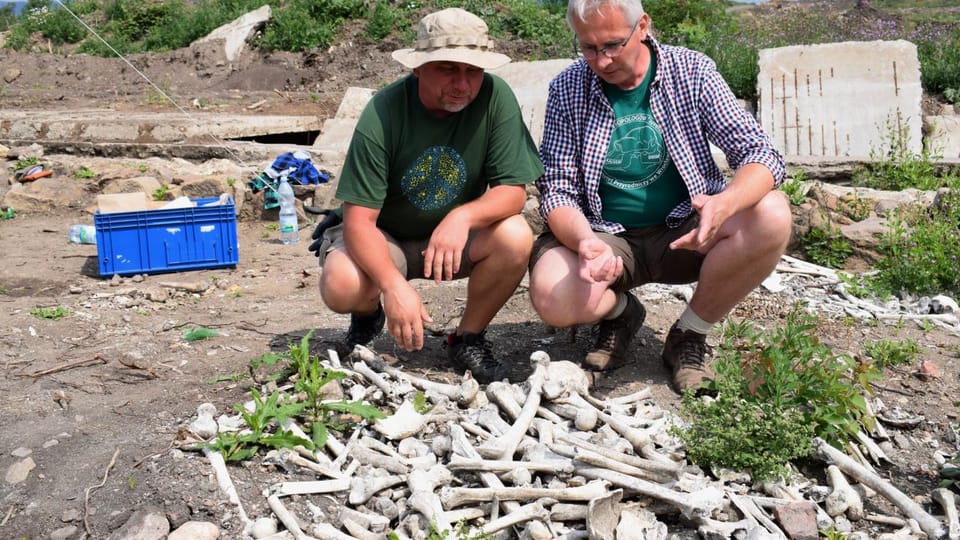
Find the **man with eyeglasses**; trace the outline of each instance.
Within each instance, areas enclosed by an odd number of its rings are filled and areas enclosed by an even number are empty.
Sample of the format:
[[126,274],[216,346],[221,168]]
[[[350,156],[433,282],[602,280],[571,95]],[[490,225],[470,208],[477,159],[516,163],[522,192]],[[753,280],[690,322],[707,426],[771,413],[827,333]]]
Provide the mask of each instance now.
[[[652,22],[639,0],[569,0],[567,18],[582,57],[550,83],[540,155],[547,171],[536,183],[541,193],[540,210],[550,230],[536,240],[530,265],[530,298],[543,321],[557,327],[597,323],[597,341],[583,363],[594,370],[609,370],[625,365],[631,354],[630,344],[645,320],[645,308],[629,290],[646,283],[698,283],[688,306],[666,335],[661,356],[676,391],[708,389],[713,374],[707,364],[706,334],[773,270],[788,243],[792,222],[788,201],[776,188],[786,178],[783,158],[755,120],[743,110],[709,58],[695,51],[659,43],[652,34]],[[723,151],[733,173],[728,181],[710,154],[710,142]]]
[[386,326],[398,347],[410,352],[424,347],[424,324],[432,321],[421,297],[408,279],[449,280],[468,277],[466,305],[458,327],[445,341],[449,360],[458,368],[469,370],[481,384],[509,377],[509,369],[495,357],[484,332],[494,316],[515,291],[526,271],[534,234],[520,213],[526,201],[526,187],[544,173],[535,145],[525,125],[515,96],[503,80],[484,71],[508,64],[511,58],[496,52],[486,24],[478,16],[455,7],[426,15],[420,22],[414,47],[395,51],[392,57],[413,72],[379,91],[361,113],[339,179],[336,196],[343,201],[342,225],[336,212],[317,227],[311,248],[321,259],[320,295],[332,311],[351,314],[351,321],[341,350],[370,343]]

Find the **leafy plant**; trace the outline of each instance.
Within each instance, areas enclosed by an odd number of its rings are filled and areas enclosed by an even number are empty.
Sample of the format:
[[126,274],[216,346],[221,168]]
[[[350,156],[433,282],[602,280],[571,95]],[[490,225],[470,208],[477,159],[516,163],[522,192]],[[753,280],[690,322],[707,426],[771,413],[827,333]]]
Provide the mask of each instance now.
[[717,396],[714,401],[705,401],[688,392],[682,398],[681,413],[692,421],[688,427],[674,427],[673,432],[683,440],[690,459],[705,466],[720,466],[749,471],[759,479],[782,476],[786,462],[809,454],[812,435],[819,436],[837,446],[844,446],[861,427],[872,428],[873,419],[868,412],[864,394],[871,391],[870,383],[880,377],[879,371],[871,365],[861,365],[849,356],[835,354],[814,336],[817,321],[798,304],[787,316],[782,327],[771,333],[762,333],[749,327],[749,323],[726,323],[723,332],[723,345],[713,365],[717,376],[712,384]]
[[[152,193],[152,199],[155,201],[165,201],[170,193],[170,186],[164,183]],[[142,168],[146,166],[141,165]]]
[[[312,333],[307,333],[298,345],[291,344],[287,353],[265,355],[251,362],[251,375],[258,367],[278,365],[282,360],[288,363],[279,371],[283,376],[290,377],[295,376],[294,389],[301,401],[294,401],[294,397],[275,391],[264,400],[256,389],[251,390],[254,401],[254,409],[251,413],[239,404],[234,407],[243,417],[249,428],[249,432],[238,433],[222,433],[209,446],[222,452],[226,461],[238,461],[248,459],[257,453],[259,447],[280,448],[290,448],[300,445],[312,449],[324,445],[330,429],[346,430],[353,424],[349,419],[372,420],[385,417],[379,409],[359,401],[328,401],[323,399],[323,389],[328,383],[346,378],[346,374],[320,365],[319,357],[309,355],[309,340]],[[286,421],[297,417],[310,437],[306,439],[282,428]]]
[[806,198],[807,190],[807,186],[805,178],[805,173],[802,171],[798,171],[787,181],[781,184],[780,188],[788,198],[791,205],[798,206],[803,203]]
[[202,327],[196,327],[185,332],[184,339],[189,342],[198,341],[218,336],[220,334],[215,330]]
[[891,120],[886,127],[886,132],[879,148],[870,149],[871,162],[867,165],[859,168],[854,173],[853,184],[881,190],[900,191],[909,188],[924,190],[933,190],[943,187],[960,187],[960,177],[950,173],[941,176],[935,163],[943,157],[924,144],[919,155],[910,150],[908,127],[898,128]]
[[14,170],[17,171],[31,167],[39,164],[39,158],[35,157],[28,157],[21,159],[17,160],[14,165]]
[[74,174],[75,178],[80,179],[90,179],[95,177],[97,175],[93,171],[85,166],[81,166],[76,170]]
[[871,209],[869,200],[862,198],[855,192],[851,194],[841,197],[838,210],[846,216],[857,222],[861,221],[870,216]]
[[884,339],[877,341],[869,342],[865,344],[865,351],[881,369],[889,367],[911,364],[916,358],[920,351],[918,344],[913,339],[908,339],[900,341],[894,341]]
[[839,280],[845,287],[846,292],[857,298],[864,298],[870,295],[874,292],[869,281],[864,276],[857,274],[848,274],[838,271],[837,276]]
[[869,279],[873,287],[880,292],[891,293],[908,292],[918,294],[939,294],[943,293],[960,294],[960,274],[956,270],[960,257],[960,235],[956,234],[960,226],[960,192],[952,191],[942,195],[938,204],[930,208],[907,208],[889,218],[889,226],[878,247],[881,257],[875,264],[877,273]]
[[826,228],[816,227],[811,228],[803,237],[801,241],[802,251],[809,260],[817,264],[831,268],[842,268],[846,260],[852,253],[852,249],[848,241],[839,230],[828,225]]
[[62,306],[58,306],[56,307],[35,307],[30,310],[31,315],[39,319],[52,320],[58,320],[67,316],[70,314],[70,310]]
[[0,211],[0,219],[4,220],[8,220],[16,218],[16,213],[15,209],[11,207],[8,207]]

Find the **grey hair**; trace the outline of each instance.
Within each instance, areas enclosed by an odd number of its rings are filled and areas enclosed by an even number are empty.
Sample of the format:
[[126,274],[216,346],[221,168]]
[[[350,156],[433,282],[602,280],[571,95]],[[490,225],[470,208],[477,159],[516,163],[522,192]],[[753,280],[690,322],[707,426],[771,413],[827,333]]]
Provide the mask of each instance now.
[[601,7],[608,6],[619,8],[625,19],[633,24],[643,16],[644,12],[643,6],[641,0],[569,0],[566,19],[568,25],[572,30],[574,20],[578,20],[583,21],[589,16],[600,12]]

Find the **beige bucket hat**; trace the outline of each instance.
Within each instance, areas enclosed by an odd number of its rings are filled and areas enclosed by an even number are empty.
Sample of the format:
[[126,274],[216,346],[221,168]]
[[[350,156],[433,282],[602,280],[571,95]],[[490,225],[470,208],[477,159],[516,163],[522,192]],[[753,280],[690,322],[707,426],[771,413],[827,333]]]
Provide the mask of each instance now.
[[415,47],[397,50],[392,53],[392,58],[408,68],[415,69],[428,62],[445,61],[466,63],[486,70],[498,68],[510,62],[510,57],[493,51],[494,41],[489,37],[487,24],[474,14],[459,8],[449,8],[429,14],[422,18],[419,24]]

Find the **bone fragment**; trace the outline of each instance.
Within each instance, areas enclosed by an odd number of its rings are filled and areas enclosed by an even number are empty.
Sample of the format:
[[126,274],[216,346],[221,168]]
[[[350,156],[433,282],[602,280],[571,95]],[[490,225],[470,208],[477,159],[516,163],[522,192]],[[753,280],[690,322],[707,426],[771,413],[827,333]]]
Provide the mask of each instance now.
[[620,418],[610,415],[598,410],[580,394],[573,393],[564,398],[560,403],[568,403],[577,407],[586,408],[592,408],[596,411],[599,418],[629,442],[637,451],[650,443],[650,437],[649,433],[633,427],[627,422]]
[[278,495],[272,495],[267,498],[268,505],[279,520],[293,536],[297,540],[309,540],[312,538],[303,532],[295,516],[288,511],[281,501]]
[[[589,396],[589,390],[592,385],[592,376],[575,363],[566,360],[551,362],[547,368],[543,389],[545,399],[553,400],[570,393],[577,393],[585,396]],[[604,407],[600,403],[599,408]]]
[[824,501],[824,505],[827,512],[832,518],[845,513],[849,519],[855,521],[862,519],[864,514],[863,507],[863,502],[858,493],[848,483],[840,469],[835,465],[828,465],[827,470],[828,482],[833,489]]
[[487,385],[486,394],[490,402],[496,405],[498,409],[503,411],[510,419],[515,420],[519,415],[522,407],[520,403],[514,396],[515,390],[512,384],[501,381],[493,381]]
[[372,428],[391,440],[399,440],[415,434],[421,431],[426,424],[428,419],[426,415],[421,414],[415,410],[413,403],[409,400],[405,400],[394,414],[384,419],[378,419],[372,424]]
[[746,518],[733,522],[720,521],[707,518],[701,518],[698,522],[698,527],[697,531],[701,538],[736,538],[738,531],[748,532],[760,526],[754,519]]
[[400,460],[373,450],[361,444],[359,444],[351,449],[352,457],[358,461],[364,464],[383,469],[394,474],[405,474],[409,472],[410,468]]
[[491,535],[497,532],[518,524],[533,520],[545,520],[549,518],[549,511],[539,502],[535,502],[520,507],[520,508],[501,517],[487,523],[480,528],[480,533],[486,535]]
[[382,540],[384,536],[383,534],[378,534],[370,531],[361,524],[349,519],[344,519],[340,521],[344,529],[346,529],[349,534],[359,540]]
[[542,520],[533,520],[527,522],[525,527],[520,536],[520,540],[554,540],[558,535],[553,532]]
[[395,475],[380,477],[355,477],[350,480],[350,491],[348,499],[350,503],[356,505],[364,503],[377,493],[383,490],[401,483],[406,479],[403,476]]
[[315,538],[319,540],[360,540],[355,537],[342,532],[329,523],[318,523],[313,525],[311,531]]
[[291,449],[284,448],[282,449],[268,452],[262,461],[266,464],[275,464],[287,469],[292,465],[303,468],[330,478],[345,478],[344,473],[333,467],[327,466],[302,456]]
[[348,491],[351,487],[351,479],[346,478],[342,479],[311,481],[287,482],[275,483],[268,488],[268,492],[272,495],[283,496],[313,494],[334,493],[342,491]]
[[711,487],[706,488],[694,493],[680,493],[658,484],[610,470],[594,467],[578,467],[577,472],[587,478],[604,480],[614,485],[633,490],[643,495],[667,502],[679,510],[687,519],[693,519],[701,517],[708,517],[723,505],[723,494],[718,489]]
[[646,387],[630,394],[606,399],[605,402],[609,405],[631,405],[649,398],[652,395],[649,387]]
[[388,374],[398,380],[404,381],[427,393],[432,393],[444,396],[462,406],[466,406],[473,402],[479,391],[479,383],[471,377],[465,377],[460,385],[454,385],[436,382],[414,376],[387,364],[381,357],[375,355],[369,361],[369,365],[376,371]]
[[955,495],[951,490],[944,488],[937,488],[932,491],[931,498],[941,506],[947,519],[947,538],[950,540],[956,540],[960,539],[960,518],[958,518],[958,512],[955,500]]
[[530,461],[486,460],[473,460],[454,454],[447,465],[450,470],[466,470],[496,472],[508,472],[517,468],[522,468],[534,472],[542,472],[566,474],[570,474],[574,472],[573,464],[568,460],[562,461],[558,460],[534,462]]
[[218,425],[214,417],[216,413],[216,407],[210,403],[203,403],[197,407],[197,418],[192,421],[188,426],[188,430],[207,442],[217,436],[218,430]]
[[934,517],[926,512],[916,503],[888,482],[879,477],[876,473],[866,469],[842,452],[834,448],[821,438],[817,437],[813,440],[814,453],[818,458],[826,462],[831,462],[850,477],[871,488],[897,506],[908,518],[916,520],[922,530],[931,538],[938,538],[947,533],[943,525]]
[[536,367],[528,379],[529,391],[526,399],[516,420],[509,430],[501,437],[487,441],[478,448],[478,452],[484,457],[497,459],[508,460],[512,459],[520,443],[530,426],[535,416],[540,403],[542,386],[550,360],[548,355],[542,351],[535,351],[531,356],[531,363]]
[[343,522],[349,520],[373,532],[382,532],[390,525],[390,519],[380,514],[359,511],[346,506],[339,506],[338,513],[338,519]]
[[[353,369],[362,376],[379,389],[387,396],[394,397],[401,394],[398,388],[390,383],[385,379],[373,370],[361,359],[356,359],[353,363]],[[361,345],[356,345],[354,349],[361,347],[366,348]]]
[[558,503],[551,506],[551,512],[550,519],[553,521],[581,521],[586,519],[588,512],[588,506],[583,504],[565,503]]
[[561,403],[550,403],[547,409],[562,417],[573,421],[575,426],[578,430],[586,432],[591,431],[595,428],[599,420],[599,416],[596,409],[592,407],[585,408]]
[[457,507],[467,503],[485,502],[494,499],[515,501],[545,498],[551,498],[561,501],[587,501],[606,494],[608,482],[604,481],[594,481],[582,486],[560,489],[524,487],[486,488],[455,488],[449,487],[441,489],[440,497],[444,507],[448,509]]
[[589,501],[586,525],[590,540],[602,540],[612,538],[619,522],[621,509],[620,501],[623,495],[623,489],[618,489],[608,493],[604,496],[595,498]]
[[890,461],[884,452],[876,442],[861,430],[858,430],[855,436],[867,451],[868,454],[873,461],[878,464],[885,461],[885,462],[889,463]]

